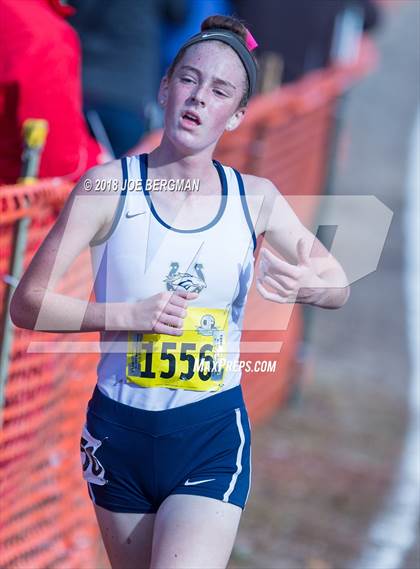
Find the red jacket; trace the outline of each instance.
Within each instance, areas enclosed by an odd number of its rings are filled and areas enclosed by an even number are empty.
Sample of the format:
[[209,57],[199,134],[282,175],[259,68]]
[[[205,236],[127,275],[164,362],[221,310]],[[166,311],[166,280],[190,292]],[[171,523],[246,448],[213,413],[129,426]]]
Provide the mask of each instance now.
[[21,134],[23,121],[28,118],[43,118],[49,122],[49,131],[41,160],[39,177],[65,176],[73,180],[78,179],[83,172],[101,160],[101,149],[89,134],[82,113],[81,81],[80,76],[80,48],[78,38],[72,27],[63,20],[63,13],[53,0],[0,0],[0,183],[15,183],[21,172],[22,138]]

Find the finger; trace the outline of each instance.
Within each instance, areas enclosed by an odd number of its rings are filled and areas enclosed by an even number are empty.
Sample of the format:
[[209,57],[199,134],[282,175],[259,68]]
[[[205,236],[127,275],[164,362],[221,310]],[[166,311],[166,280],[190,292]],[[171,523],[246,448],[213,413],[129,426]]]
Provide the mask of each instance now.
[[177,295],[187,300],[195,300],[197,297],[198,299],[199,294],[195,292],[190,292],[184,290],[184,289],[181,289],[177,290],[173,293],[175,297]]
[[271,276],[277,282],[286,289],[287,292],[292,292],[296,290],[296,280],[290,278],[285,276],[276,274],[277,275],[268,275]]
[[269,291],[265,288],[260,280],[256,280],[256,287],[258,291],[264,299],[280,303],[284,302],[280,295],[273,293]]
[[305,241],[303,238],[300,238],[297,243],[297,256],[298,264],[302,264],[307,265],[310,263],[309,254],[309,246]]
[[274,255],[267,249],[263,249],[263,255],[266,262],[264,263],[266,271],[268,270],[273,273],[274,272],[294,278],[297,278],[299,274],[299,270],[297,266],[282,260]]
[[294,294],[294,290],[288,289],[283,286],[276,280],[275,280],[268,275],[266,275],[262,281],[262,284],[267,284],[270,286],[281,295],[285,297],[293,296],[292,295],[293,292]]
[[288,292],[272,278],[270,276],[266,275],[265,275],[263,279],[260,280],[261,284],[264,286],[268,285],[281,295],[283,296],[287,296]]
[[283,287],[288,292],[292,292],[296,290],[297,282],[295,279],[276,273],[267,272],[259,277],[263,280],[266,276],[270,278]]
[[172,326],[176,328],[182,328],[184,323],[183,318],[178,317],[178,316],[171,315],[165,312],[161,314],[158,321],[167,325]]
[[161,322],[158,322],[154,328],[154,331],[159,334],[167,334],[176,336],[180,336],[183,334],[183,330],[178,328],[175,328],[171,326],[169,326]]
[[166,313],[173,316],[176,316],[183,319],[186,317],[187,313],[186,307],[182,306],[176,305],[169,303],[166,308]]
[[170,297],[168,305],[175,306],[183,308],[186,308],[188,305],[188,301],[182,296],[175,294]]
[[291,295],[290,293],[281,294],[276,292],[274,293],[270,291],[265,288],[263,283],[259,280],[256,280],[256,286],[258,291],[265,299],[284,304],[289,303],[295,303],[296,299],[296,295],[295,293]]
[[181,289],[171,293],[165,306],[165,311],[170,304],[184,308],[188,307],[188,302],[194,300],[199,296],[198,293],[192,293]]

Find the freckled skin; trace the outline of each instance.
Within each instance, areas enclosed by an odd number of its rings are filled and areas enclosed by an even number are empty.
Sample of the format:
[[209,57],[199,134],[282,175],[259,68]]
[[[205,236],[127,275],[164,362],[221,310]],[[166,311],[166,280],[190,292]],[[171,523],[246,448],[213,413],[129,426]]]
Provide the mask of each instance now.
[[[185,150],[196,152],[209,147],[214,147],[226,128],[228,122],[238,111],[238,106],[242,98],[246,84],[246,73],[238,56],[231,48],[216,41],[208,41],[191,46],[177,65],[170,79],[164,78],[162,82],[161,95],[166,98],[165,113],[165,134],[171,141],[174,146]],[[199,128],[191,132],[181,128],[179,123],[182,110],[188,108],[199,113],[202,123]],[[223,89],[219,92],[220,87],[214,81],[215,77],[228,81],[234,85],[235,89]],[[200,75],[184,70],[183,66],[190,66],[200,70]],[[192,97],[198,99],[193,102]]]

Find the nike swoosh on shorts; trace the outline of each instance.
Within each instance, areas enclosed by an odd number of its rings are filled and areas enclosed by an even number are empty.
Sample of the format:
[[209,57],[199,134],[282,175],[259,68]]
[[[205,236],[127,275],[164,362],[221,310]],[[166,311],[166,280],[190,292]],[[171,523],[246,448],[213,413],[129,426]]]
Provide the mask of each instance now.
[[206,482],[212,481],[216,479],[210,479],[195,481],[190,482],[188,478],[187,481],[183,484],[187,486],[192,485],[200,484]]

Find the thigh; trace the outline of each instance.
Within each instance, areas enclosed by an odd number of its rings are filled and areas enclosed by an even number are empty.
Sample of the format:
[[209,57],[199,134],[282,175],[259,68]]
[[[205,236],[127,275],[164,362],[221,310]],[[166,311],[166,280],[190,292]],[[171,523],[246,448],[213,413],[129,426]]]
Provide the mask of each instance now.
[[112,568],[113,569],[138,569],[149,568],[151,556],[154,524],[156,514],[143,514],[112,512],[94,504],[95,511],[102,537]]
[[212,498],[202,496],[174,494],[169,496],[161,505],[156,515],[154,528],[151,569],[205,569],[223,569],[227,566],[235,540],[242,512],[239,506]]

